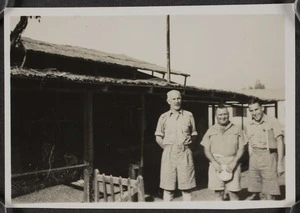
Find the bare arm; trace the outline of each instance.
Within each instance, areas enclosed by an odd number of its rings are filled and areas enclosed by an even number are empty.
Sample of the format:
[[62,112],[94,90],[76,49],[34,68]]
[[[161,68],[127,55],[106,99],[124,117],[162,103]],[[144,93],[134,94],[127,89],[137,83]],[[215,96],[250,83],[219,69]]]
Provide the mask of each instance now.
[[242,156],[244,152],[244,148],[245,150],[244,146],[241,146],[237,151],[237,153],[235,157],[228,165],[229,172],[232,172],[235,168],[238,162]]
[[160,136],[156,136],[156,141],[162,149],[164,149],[163,142],[163,138]]
[[220,172],[221,170],[221,166],[215,159],[212,154],[210,150],[210,148],[206,147],[204,149],[205,154],[208,159],[212,164],[216,170],[216,171]]
[[278,175],[281,175],[284,171],[284,145],[283,136],[278,136],[277,139],[277,144],[278,158],[277,171]]

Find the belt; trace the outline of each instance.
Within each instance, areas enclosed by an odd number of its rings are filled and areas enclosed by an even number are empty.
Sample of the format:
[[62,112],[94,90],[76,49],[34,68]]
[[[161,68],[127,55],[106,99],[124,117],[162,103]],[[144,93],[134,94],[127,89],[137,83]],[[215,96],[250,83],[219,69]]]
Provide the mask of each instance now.
[[267,149],[267,148],[253,147],[253,150],[258,151],[266,151]]
[[253,150],[254,151],[269,151],[269,153],[277,153],[277,149],[270,149],[268,150],[267,148],[263,148],[256,147],[252,148]]
[[191,144],[182,145],[174,144],[166,144],[165,147],[170,147],[170,149],[175,150],[184,151],[189,148],[190,148],[190,146]]

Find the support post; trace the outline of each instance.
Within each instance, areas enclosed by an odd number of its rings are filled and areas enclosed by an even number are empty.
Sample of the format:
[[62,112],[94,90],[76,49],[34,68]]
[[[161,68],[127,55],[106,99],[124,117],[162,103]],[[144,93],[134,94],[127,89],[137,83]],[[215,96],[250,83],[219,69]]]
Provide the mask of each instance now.
[[166,41],[167,39],[167,72],[168,70],[167,79],[168,83],[170,83],[171,79],[171,69],[170,54],[170,17],[171,16],[167,15],[167,33],[166,37],[167,35]]
[[242,111],[241,122],[241,127],[243,131],[244,129],[244,106],[245,105],[241,104]]
[[275,116],[278,120],[278,102],[276,102],[274,103],[275,111]]
[[216,124],[215,123],[215,106],[213,103],[212,108],[212,125]]
[[145,137],[144,139],[145,125],[146,121],[145,120],[145,96],[143,93],[141,96],[141,136],[140,134],[141,140],[141,155],[140,162],[139,175],[143,175],[142,174],[144,159],[144,141]]
[[87,194],[89,195],[88,202],[91,200],[91,194],[90,192],[92,181],[90,181],[91,176],[93,169],[93,93],[89,91],[84,94],[84,159],[89,165],[88,170],[88,182],[89,186],[87,186]]
[[84,202],[90,202],[90,187],[89,189],[90,185],[90,175],[89,170],[88,168],[84,168],[84,199],[83,197]]
[[187,76],[185,76],[184,79],[184,86],[186,86],[187,78]]

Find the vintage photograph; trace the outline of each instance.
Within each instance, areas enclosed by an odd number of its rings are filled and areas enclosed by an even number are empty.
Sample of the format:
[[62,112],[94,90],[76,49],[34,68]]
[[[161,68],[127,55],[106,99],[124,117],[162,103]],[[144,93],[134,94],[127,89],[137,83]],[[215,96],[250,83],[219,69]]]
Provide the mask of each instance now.
[[225,12],[218,12],[220,7],[204,10],[200,7],[189,9],[146,9],[144,14],[133,8],[126,9],[124,13],[114,11],[110,14],[103,10],[98,12],[81,9],[61,11],[54,9],[36,11],[11,9],[5,14],[7,62],[5,83],[8,118],[6,120],[8,128],[6,160],[6,187],[11,205],[64,203],[95,204],[130,202],[171,206],[171,202],[191,202],[195,206],[205,202],[212,206],[217,202],[226,205],[232,200],[260,206],[264,201],[276,200],[268,206],[286,205],[294,199],[293,191],[288,191],[294,187],[293,168],[286,166],[286,162],[294,163],[293,154],[288,152],[294,148],[294,121],[288,115],[293,112],[294,88],[289,82],[295,73],[293,65],[286,65],[294,61],[293,37],[295,32],[289,26],[295,26],[290,16],[291,5],[277,5],[262,13],[264,6],[248,8],[223,6]]

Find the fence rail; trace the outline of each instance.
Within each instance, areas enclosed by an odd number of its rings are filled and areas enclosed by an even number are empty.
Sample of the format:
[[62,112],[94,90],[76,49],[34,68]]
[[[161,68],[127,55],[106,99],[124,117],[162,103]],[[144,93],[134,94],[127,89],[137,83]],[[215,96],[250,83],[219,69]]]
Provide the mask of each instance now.
[[90,200],[90,175],[91,175],[88,162],[81,164],[69,166],[66,166],[57,168],[47,169],[29,172],[14,174],[13,173],[11,177],[12,185],[12,198],[19,196],[35,192],[46,188],[52,186],[62,184],[70,183],[78,180],[83,177],[84,182],[83,187],[84,194],[83,201],[88,203]]
[[74,169],[84,168],[90,165],[86,163],[84,164],[83,164],[71,166],[62,167],[50,169],[34,171],[35,172],[31,172],[16,174],[12,174],[12,178],[16,178],[25,176],[34,175],[45,173],[49,173],[51,172],[67,170]]

